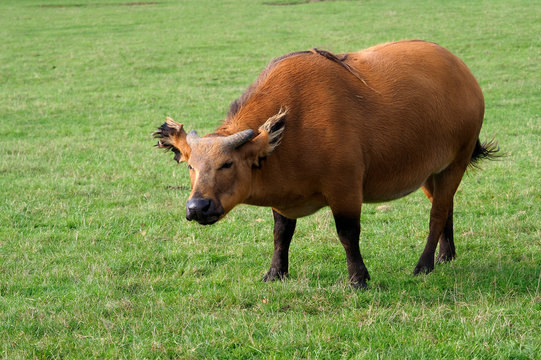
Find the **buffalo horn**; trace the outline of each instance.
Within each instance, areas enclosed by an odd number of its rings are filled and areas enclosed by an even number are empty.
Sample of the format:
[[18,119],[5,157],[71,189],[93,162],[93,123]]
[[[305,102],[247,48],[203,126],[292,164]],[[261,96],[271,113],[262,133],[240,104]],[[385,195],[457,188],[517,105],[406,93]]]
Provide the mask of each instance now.
[[186,137],[186,141],[188,145],[188,146],[192,147],[199,141],[199,137],[197,133],[198,132],[191,130]]
[[254,136],[254,131],[250,129],[245,129],[247,130],[244,130],[226,137],[224,141],[225,145],[232,148],[236,148],[242,145],[251,140]]

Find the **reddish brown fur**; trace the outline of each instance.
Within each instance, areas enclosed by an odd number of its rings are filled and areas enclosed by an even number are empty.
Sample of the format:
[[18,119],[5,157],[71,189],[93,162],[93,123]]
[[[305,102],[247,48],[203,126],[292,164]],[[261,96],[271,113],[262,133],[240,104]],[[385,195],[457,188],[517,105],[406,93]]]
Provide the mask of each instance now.
[[[361,202],[385,201],[400,197],[420,187],[431,174],[441,171],[458,158],[462,157],[463,167],[469,162],[481,127],[484,109],[483,96],[476,81],[462,61],[436,44],[417,41],[407,41],[381,45],[349,55],[345,62],[361,73],[369,87],[341,67],[316,54],[303,54],[283,59],[258,87],[234,117],[216,132],[222,134],[231,134],[246,128],[256,129],[282,106],[289,109],[284,137],[280,146],[260,171],[254,172],[253,192],[244,202],[251,204],[275,207],[284,215],[295,218],[309,214],[321,206],[334,202],[337,207],[353,207],[342,211],[359,212]],[[354,197],[359,201],[342,201]],[[306,199],[312,199],[308,208]]]
[[[224,210],[222,217],[238,203],[243,203],[271,207],[285,218],[294,219],[308,215],[325,206],[329,206],[337,219],[338,232],[347,252],[350,245],[346,239],[355,235],[341,235],[339,223],[345,227],[356,226],[363,202],[376,202],[392,200],[406,195],[424,185],[423,189],[433,203],[429,239],[415,272],[427,272],[432,269],[435,245],[450,217],[452,222],[452,199],[477,144],[484,113],[484,99],[479,85],[464,63],[450,52],[436,44],[422,41],[401,41],[376,46],[357,52],[331,57],[316,51],[289,54],[272,62],[240,99],[233,103],[226,121],[212,136],[227,136],[249,128],[261,134],[248,143],[227,153],[217,148],[198,151],[191,149],[192,183],[194,187],[191,198],[197,193],[221,204]],[[281,110],[287,109],[281,142],[272,153],[262,152],[267,134],[258,130],[266,121]],[[216,173],[219,164],[230,159],[240,164],[224,183]],[[351,259],[357,263],[350,272],[351,281],[363,284],[368,277],[361,259]],[[208,178],[203,186],[199,186],[198,180]],[[259,167],[254,166],[261,158],[265,158]],[[452,258],[454,253],[443,254]],[[219,191],[228,192],[224,197]]]

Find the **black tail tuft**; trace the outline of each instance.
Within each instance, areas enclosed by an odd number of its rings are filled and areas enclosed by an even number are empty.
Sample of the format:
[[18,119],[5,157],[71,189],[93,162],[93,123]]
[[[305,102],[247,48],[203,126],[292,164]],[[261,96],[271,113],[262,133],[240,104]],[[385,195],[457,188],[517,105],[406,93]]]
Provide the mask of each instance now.
[[494,139],[481,143],[478,139],[475,148],[470,161],[470,166],[474,168],[479,168],[478,164],[481,160],[485,159],[492,160],[496,160],[506,155],[500,152],[500,149],[496,141]]

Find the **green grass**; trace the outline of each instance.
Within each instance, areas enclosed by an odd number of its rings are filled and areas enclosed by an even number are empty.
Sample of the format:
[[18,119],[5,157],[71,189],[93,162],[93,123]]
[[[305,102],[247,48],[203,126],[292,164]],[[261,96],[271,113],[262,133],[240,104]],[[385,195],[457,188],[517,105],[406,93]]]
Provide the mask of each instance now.
[[[281,1],[289,6],[265,5],[263,1],[161,1],[156,4],[129,6],[125,2],[73,0],[26,1],[2,0],[0,8],[0,357],[11,359],[44,358],[292,358],[541,359],[541,334],[541,4],[514,0],[476,1]],[[361,249],[372,278],[366,291],[352,291],[347,285],[345,255],[337,238],[328,208],[299,221],[290,254],[291,280],[268,284],[260,281],[269,265],[272,252],[272,217],[269,209],[241,206],[211,228],[184,221],[184,204],[190,189],[186,168],[174,164],[172,157],[154,149],[150,133],[169,115],[201,133],[212,131],[222,121],[229,106],[271,58],[288,52],[316,47],[338,52],[361,49],[385,41],[418,37],[440,43],[464,59],[480,82],[486,96],[486,117],[481,138],[496,138],[508,156],[466,176],[455,199],[455,230],[458,258],[427,276],[411,277],[427,233],[429,205],[421,191],[389,204],[390,208],[367,205],[363,207]]]

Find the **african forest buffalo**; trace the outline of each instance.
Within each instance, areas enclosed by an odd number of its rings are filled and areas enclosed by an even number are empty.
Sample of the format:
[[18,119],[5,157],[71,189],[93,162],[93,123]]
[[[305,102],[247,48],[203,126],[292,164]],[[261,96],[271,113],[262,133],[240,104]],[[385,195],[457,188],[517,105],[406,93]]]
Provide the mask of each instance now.
[[493,158],[498,150],[493,142],[481,144],[478,139],[484,115],[483,94],[474,76],[460,59],[437,44],[421,41],[401,41],[378,45],[358,52],[336,54],[316,49],[288,54],[272,60],[254,82],[231,106],[224,123],[213,133],[200,138],[193,130],[187,134],[182,125],[169,118],[154,134],[159,139],[157,147],[173,150],[176,162],[188,162],[192,190],[186,205],[186,218],[204,224],[212,224],[223,218],[232,208],[241,203],[272,207],[274,218],[274,254],[265,281],[288,277],[288,251],[298,218],[309,215],[326,206],[330,207],[334,217],[338,236],[345,250],[349,277],[353,287],[364,287],[370,278],[359,249],[360,215],[363,202],[384,202],[402,197],[421,187],[432,203],[427,243],[413,273],[428,273],[433,270],[435,251],[439,240],[438,261],[449,261],[456,257],[453,236],[453,197],[468,166],[483,158]]

